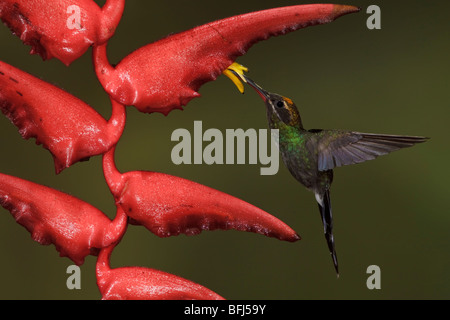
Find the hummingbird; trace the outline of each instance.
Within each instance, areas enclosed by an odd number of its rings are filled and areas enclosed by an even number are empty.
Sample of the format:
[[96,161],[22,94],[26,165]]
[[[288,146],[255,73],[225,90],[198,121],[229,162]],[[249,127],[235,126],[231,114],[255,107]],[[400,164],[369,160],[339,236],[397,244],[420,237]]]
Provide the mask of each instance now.
[[240,72],[235,75],[254,88],[265,103],[268,122],[270,129],[279,129],[279,149],[284,164],[295,179],[308,189],[314,193],[319,209],[325,236],[337,276],[339,277],[338,261],[335,246],[335,242],[333,234],[333,220],[330,193],[330,188],[333,181],[333,168],[355,164],[367,161],[403,148],[427,141],[428,137],[365,133],[343,130],[305,129],[299,112],[295,104],[291,99],[275,93],[271,93],[265,90],[244,74]]

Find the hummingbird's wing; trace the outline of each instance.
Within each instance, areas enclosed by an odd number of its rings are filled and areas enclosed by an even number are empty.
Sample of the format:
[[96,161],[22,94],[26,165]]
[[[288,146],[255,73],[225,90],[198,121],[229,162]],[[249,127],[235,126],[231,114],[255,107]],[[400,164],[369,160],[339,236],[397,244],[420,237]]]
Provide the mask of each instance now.
[[330,170],[336,167],[347,165],[355,164],[374,159],[379,156],[384,155],[397,150],[415,145],[415,144],[424,142],[429,139],[425,137],[413,136],[376,134],[345,131],[331,130],[314,131],[317,138],[318,162],[318,170],[323,171]]

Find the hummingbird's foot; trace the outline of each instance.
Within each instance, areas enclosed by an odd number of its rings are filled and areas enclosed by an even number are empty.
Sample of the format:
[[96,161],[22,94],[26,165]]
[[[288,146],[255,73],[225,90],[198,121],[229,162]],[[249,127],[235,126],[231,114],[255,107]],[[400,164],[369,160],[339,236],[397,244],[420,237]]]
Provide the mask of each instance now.
[[247,82],[244,76],[244,71],[248,73],[248,68],[235,62],[229,66],[223,73],[226,76],[237,86],[238,90],[242,93],[244,93],[244,86],[242,82]]

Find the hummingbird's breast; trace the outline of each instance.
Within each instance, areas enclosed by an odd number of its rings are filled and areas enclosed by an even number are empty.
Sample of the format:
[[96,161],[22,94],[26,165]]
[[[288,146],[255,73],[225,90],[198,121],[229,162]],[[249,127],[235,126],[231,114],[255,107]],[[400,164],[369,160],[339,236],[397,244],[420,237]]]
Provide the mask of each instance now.
[[317,154],[308,148],[308,134],[300,132],[297,128],[287,127],[289,128],[279,128],[279,139],[280,154],[281,152],[283,162],[295,179],[296,179],[306,187],[310,189],[314,188],[317,177],[318,170],[317,161]]
[[286,129],[280,130],[280,136],[279,147],[283,162],[294,178],[307,188],[314,192],[322,192],[330,187],[332,181],[333,173],[331,170],[327,171],[318,171],[318,158],[317,143],[314,141],[316,137],[307,131],[300,131],[296,127],[294,131],[292,127],[286,131]]

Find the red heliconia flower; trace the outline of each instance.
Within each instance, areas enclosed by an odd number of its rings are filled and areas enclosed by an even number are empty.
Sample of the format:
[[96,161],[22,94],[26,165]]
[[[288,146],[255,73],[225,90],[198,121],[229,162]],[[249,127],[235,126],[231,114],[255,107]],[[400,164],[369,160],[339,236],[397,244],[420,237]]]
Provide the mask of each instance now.
[[51,188],[15,177],[0,173],[0,205],[11,212],[16,221],[31,233],[32,239],[43,245],[48,245],[53,243],[62,257],[68,257],[78,265],[83,264],[86,255],[97,255],[100,249],[120,240],[126,230],[128,217],[119,207],[115,218],[112,222],[106,215],[91,205],[79,199]]
[[188,180],[162,173],[146,171],[133,171],[122,174],[117,169],[114,162],[114,147],[103,156],[103,170],[108,185],[116,201],[116,205],[121,207],[130,218],[130,223],[142,225],[159,237],[175,236],[181,234],[194,235],[199,233],[203,230],[214,230],[218,229],[227,230],[232,229],[257,233],[292,242],[300,240],[300,236],[286,224],[268,213],[244,201],[227,194],[203,185]]
[[110,268],[110,256],[115,244],[101,250],[97,259],[96,269],[97,283],[103,300],[225,300],[221,296],[206,288],[193,282],[172,274],[144,267],[130,267]]
[[36,143],[41,144],[52,153],[54,159],[56,173],[60,173],[64,169],[79,161],[88,159],[89,157],[102,154],[115,145],[121,136],[125,125],[126,117],[125,107],[111,98],[112,108],[112,115],[108,122],[96,111],[84,102],[59,88],[5,63],[0,61],[0,109],[18,128],[23,138],[28,139],[32,137],[36,138]]
[[92,0],[0,0],[0,19],[27,45],[32,46],[31,54],[38,54],[45,60],[55,57],[65,64],[68,65],[84,54],[91,45],[97,45],[105,43],[113,36],[122,16],[125,0],[107,0],[102,9]]
[[93,57],[97,76],[107,93],[122,104],[135,106],[139,111],[148,113],[160,112],[166,115],[173,109],[180,109],[192,99],[201,95],[197,92],[204,83],[214,80],[235,61],[237,57],[245,54],[252,45],[259,41],[312,25],[328,23],[341,16],[350,13],[360,11],[357,7],[343,5],[323,4],[313,4],[271,9],[232,17],[200,26],[190,30],[170,36],[141,48],[127,56],[115,67],[110,65],[107,58],[106,45],[94,46]]

